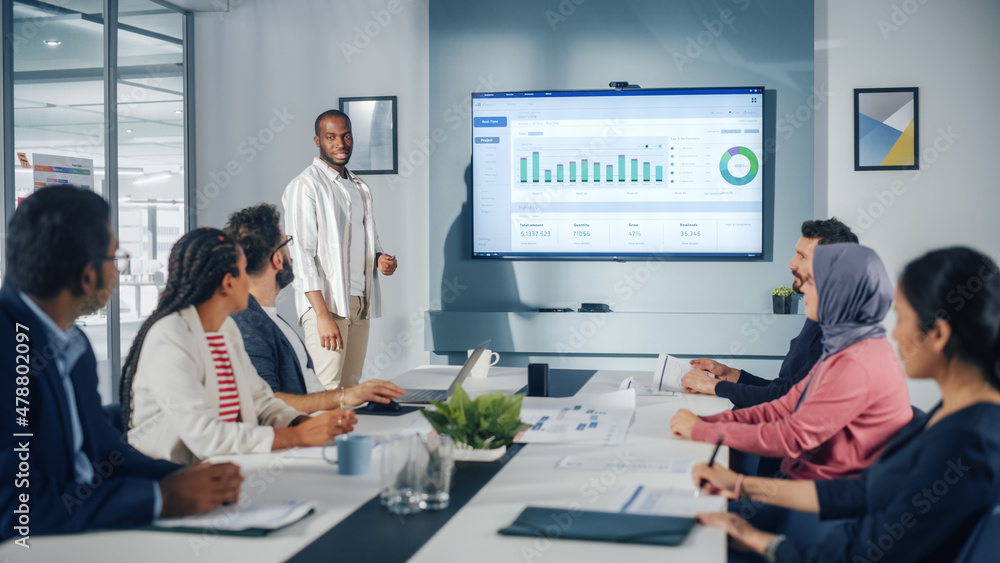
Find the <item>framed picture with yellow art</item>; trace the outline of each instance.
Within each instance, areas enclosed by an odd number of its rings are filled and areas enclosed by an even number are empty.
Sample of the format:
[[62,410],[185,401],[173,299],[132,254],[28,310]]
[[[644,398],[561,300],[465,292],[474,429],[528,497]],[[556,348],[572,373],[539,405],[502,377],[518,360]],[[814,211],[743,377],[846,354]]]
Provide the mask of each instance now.
[[854,150],[856,171],[891,170],[919,170],[918,147],[919,134],[918,119],[918,87],[908,88],[863,88],[854,90]]

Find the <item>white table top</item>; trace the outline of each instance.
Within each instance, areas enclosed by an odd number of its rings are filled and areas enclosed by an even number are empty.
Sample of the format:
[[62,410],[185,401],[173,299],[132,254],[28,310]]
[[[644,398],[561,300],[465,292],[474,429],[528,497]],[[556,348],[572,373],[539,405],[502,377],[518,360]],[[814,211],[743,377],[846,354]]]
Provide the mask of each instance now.
[[[697,526],[681,546],[671,547],[624,544],[608,544],[582,541],[500,536],[496,531],[510,524],[527,505],[584,510],[611,510],[622,491],[640,485],[655,486],[691,486],[691,476],[606,471],[598,472],[557,470],[555,466],[564,456],[598,452],[630,458],[673,457],[705,461],[711,456],[714,445],[683,440],[669,435],[669,420],[677,409],[688,408],[697,414],[713,414],[731,406],[728,401],[714,397],[685,395],[678,397],[637,397],[636,415],[624,445],[599,447],[575,446],[527,445],[459,512],[417,552],[412,561],[433,563],[452,560],[456,554],[466,554],[478,563],[539,560],[547,563],[592,561],[597,559],[619,561],[677,561],[722,562],[726,560],[726,538],[721,530]],[[644,372],[599,371],[578,394],[612,392],[624,378],[634,374],[643,381],[650,376]],[[728,464],[728,448],[720,448],[716,463]]]
[[[378,471],[362,476],[340,476],[333,465],[294,450],[272,454],[219,457],[240,464],[245,478],[243,493],[246,499],[310,499],[319,503],[316,514],[263,538],[141,531],[107,531],[65,536],[31,537],[29,551],[7,542],[0,546],[0,560],[21,561],[86,560],[88,554],[100,554],[100,561],[176,562],[196,559],[206,561],[274,562],[287,560],[375,496],[379,487]],[[578,471],[556,471],[555,464],[566,455],[603,449],[591,447],[527,445],[414,556],[417,561],[442,561],[461,553],[480,561],[505,561],[525,559],[520,547],[536,548],[532,539],[501,537],[495,532],[512,521],[526,505],[567,506],[577,502],[584,510],[608,508],[622,488],[639,484],[658,485],[689,483],[689,479],[645,473],[606,476]],[[728,401],[712,397],[685,396],[681,397],[638,397],[636,418],[624,446],[602,448],[608,452],[622,451],[633,456],[669,455],[707,461],[713,445],[682,441],[669,436],[668,421],[678,408],[689,408],[698,414],[711,414],[729,407]],[[682,546],[671,548],[558,540],[544,550],[545,561],[591,560],[605,549],[608,558],[638,560],[679,556],[684,560],[725,562],[725,538],[721,531],[697,526]],[[377,435],[425,427],[421,413],[416,412],[397,417],[360,416],[355,433]],[[485,380],[471,380],[464,386],[472,396],[493,389],[511,391],[524,386],[525,370],[496,370]],[[410,387],[445,388],[451,383],[450,370],[437,368],[401,376],[397,381]],[[581,392],[586,393],[611,391],[632,372],[599,371]],[[722,447],[716,462],[727,463],[728,451]],[[588,484],[593,478],[604,490]]]

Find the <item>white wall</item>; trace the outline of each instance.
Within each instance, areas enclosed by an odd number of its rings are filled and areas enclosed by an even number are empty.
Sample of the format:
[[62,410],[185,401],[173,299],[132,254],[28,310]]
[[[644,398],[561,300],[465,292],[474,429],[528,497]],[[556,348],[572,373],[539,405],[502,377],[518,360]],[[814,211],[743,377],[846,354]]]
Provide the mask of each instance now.
[[[261,201],[279,204],[284,187],[319,154],[313,142],[314,118],[324,110],[338,107],[338,97],[388,95],[398,96],[398,135],[400,155],[419,151],[418,140],[425,137],[428,125],[428,8],[425,0],[384,0],[251,2],[232,0],[229,12],[197,13],[195,23],[197,209],[199,225],[223,226],[230,212]],[[364,176],[372,189],[380,238],[386,251],[398,255],[400,267],[395,275],[382,281],[386,316],[373,322],[366,371],[367,376],[392,376],[429,360],[423,349],[422,313],[428,308],[428,173],[426,165],[413,168],[406,176]],[[281,295],[279,307],[286,319],[296,318],[290,288]]]
[[[1000,20],[1000,4],[994,0],[816,0],[816,84],[829,90],[829,102],[818,108],[816,119],[816,216],[835,215],[852,226],[864,244],[873,247],[883,259],[891,276],[896,277],[907,262],[930,249],[953,245],[969,245],[996,258],[1000,252],[1000,183],[996,178],[998,114],[995,108],[1000,82],[996,59],[1000,52],[1000,36],[995,32]],[[919,87],[919,125],[920,171],[854,172],[853,167],[853,89],[868,87],[913,87]],[[911,382],[912,401],[923,409],[932,406],[939,398],[936,386],[925,382]],[[890,330],[896,321],[891,315],[886,324]]]

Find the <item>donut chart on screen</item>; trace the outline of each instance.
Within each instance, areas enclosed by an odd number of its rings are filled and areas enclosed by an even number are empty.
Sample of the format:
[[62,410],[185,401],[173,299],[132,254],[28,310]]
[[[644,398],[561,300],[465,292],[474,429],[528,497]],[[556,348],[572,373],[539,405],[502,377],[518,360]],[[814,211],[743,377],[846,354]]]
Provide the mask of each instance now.
[[[729,149],[724,153],[720,161],[720,171],[723,178],[726,182],[732,185],[739,186],[745,185],[751,182],[757,174],[759,169],[759,164],[756,156],[750,149],[741,146],[737,146]],[[735,157],[743,157],[738,159],[733,163],[737,169],[748,169],[745,173],[739,176],[734,175],[730,168],[730,160]]]

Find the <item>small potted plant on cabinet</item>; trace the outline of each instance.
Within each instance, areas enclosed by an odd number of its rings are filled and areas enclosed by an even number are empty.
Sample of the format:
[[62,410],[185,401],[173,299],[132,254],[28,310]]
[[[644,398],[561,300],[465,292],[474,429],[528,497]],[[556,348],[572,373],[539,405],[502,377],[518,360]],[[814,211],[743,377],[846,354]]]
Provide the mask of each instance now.
[[773,313],[778,314],[790,314],[793,303],[795,303],[795,293],[789,286],[778,286],[772,290],[772,297]]

